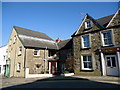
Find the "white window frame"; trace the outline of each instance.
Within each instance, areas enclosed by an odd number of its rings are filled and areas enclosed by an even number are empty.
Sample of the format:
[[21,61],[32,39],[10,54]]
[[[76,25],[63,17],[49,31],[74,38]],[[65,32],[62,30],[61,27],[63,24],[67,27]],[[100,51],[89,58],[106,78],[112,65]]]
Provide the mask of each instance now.
[[[85,55],[81,55],[81,60],[82,66],[82,70],[93,70],[93,61],[92,54],[83,54]],[[92,68],[85,68],[84,65],[83,56],[87,56],[87,61],[85,62],[91,62],[92,64]],[[88,56],[91,56],[91,61],[88,61]]]
[[21,68],[21,63],[17,63],[17,72],[20,72]]
[[[106,30],[108,31],[104,31],[100,32],[101,34],[102,46],[110,46],[114,44],[113,41],[113,31],[111,30]],[[109,44],[106,45],[104,39],[103,33],[106,32],[112,31],[111,32],[111,38],[112,42],[111,40],[112,44],[107,45]]]
[[22,46],[20,46],[18,50],[18,55],[22,55]]
[[15,43],[17,39],[16,34],[14,37],[14,42],[12,43]]
[[37,55],[36,55],[33,53],[34,56],[40,56],[40,50],[38,49],[34,49],[34,52],[37,51]]
[[[86,21],[85,22],[85,29],[93,28],[92,27],[92,21],[90,20]],[[90,27],[88,27],[89,25],[88,24],[90,24]],[[88,22],[89,22],[90,23],[88,23]]]
[[[82,48],[90,48],[91,45],[90,40],[90,35],[82,35],[81,38]],[[89,40],[89,47],[85,47],[83,38],[84,36],[88,36]]]

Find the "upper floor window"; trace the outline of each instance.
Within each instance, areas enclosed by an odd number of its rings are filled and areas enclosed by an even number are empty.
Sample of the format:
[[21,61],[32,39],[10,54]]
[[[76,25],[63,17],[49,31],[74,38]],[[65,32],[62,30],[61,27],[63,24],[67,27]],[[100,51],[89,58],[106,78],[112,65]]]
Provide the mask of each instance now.
[[22,46],[20,46],[18,51],[18,55],[21,55],[22,53]]
[[20,72],[21,67],[21,63],[17,63],[17,72]]
[[89,48],[90,46],[90,44],[89,35],[84,35],[86,36],[82,36],[82,48]]
[[34,56],[40,56],[40,52],[39,49],[34,49]]
[[14,42],[12,43],[15,43],[17,39],[16,34],[14,37]]
[[82,70],[92,70],[92,55],[82,55]]
[[91,28],[92,26],[92,21],[88,20],[90,21],[86,21],[85,24],[85,29]]
[[102,36],[103,46],[108,46],[113,44],[112,41],[112,31],[104,31],[106,32],[102,32]]

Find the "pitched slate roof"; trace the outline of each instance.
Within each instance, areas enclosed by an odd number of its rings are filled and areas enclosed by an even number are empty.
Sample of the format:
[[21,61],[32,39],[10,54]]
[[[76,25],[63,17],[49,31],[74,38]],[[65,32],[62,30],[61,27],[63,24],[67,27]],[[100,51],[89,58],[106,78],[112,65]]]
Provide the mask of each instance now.
[[57,45],[56,45],[55,41],[53,41],[50,37],[43,33],[38,32],[23,28],[15,26],[14,27],[14,28],[18,34],[18,36],[25,47],[29,47],[42,48],[46,48],[47,47],[49,49],[57,49]]
[[72,48],[73,43],[72,45],[72,39],[66,39],[68,40],[63,40],[58,43],[58,44],[59,49],[67,49]]
[[[98,19],[94,19],[97,23],[98,24],[104,28],[106,27],[114,15],[113,13],[112,15],[106,16]],[[74,36],[75,35],[77,31],[76,31],[73,33],[74,34],[70,36]],[[88,15],[88,14],[87,13],[87,15]]]
[[106,27],[107,25],[110,21],[114,15],[113,13],[112,15],[111,15],[97,19],[96,20],[100,25]]
[[39,38],[50,40],[52,40],[50,37],[43,33],[31,30],[23,28],[16,26],[14,26],[14,28],[17,32],[19,35],[23,35],[30,36],[34,37]]

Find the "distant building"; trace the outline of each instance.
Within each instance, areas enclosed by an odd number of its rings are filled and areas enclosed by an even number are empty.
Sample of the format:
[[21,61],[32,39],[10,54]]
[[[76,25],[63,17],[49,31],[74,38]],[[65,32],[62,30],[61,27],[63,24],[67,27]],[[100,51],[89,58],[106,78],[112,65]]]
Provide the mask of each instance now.
[[0,74],[4,74],[5,72],[7,59],[7,52],[8,46],[6,45],[1,47],[0,48]]
[[115,14],[104,17],[99,19],[95,19],[89,15],[88,14],[86,15],[77,31],[72,35],[73,39],[73,43],[74,61],[74,68],[75,74],[84,75],[102,75],[107,76],[105,75],[116,76],[120,76],[120,8]]

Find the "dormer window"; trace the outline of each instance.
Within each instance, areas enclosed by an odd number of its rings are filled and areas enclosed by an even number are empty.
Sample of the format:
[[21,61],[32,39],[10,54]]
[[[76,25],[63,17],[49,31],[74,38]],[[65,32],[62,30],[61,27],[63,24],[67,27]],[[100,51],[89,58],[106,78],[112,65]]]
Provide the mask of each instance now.
[[86,21],[85,24],[85,29],[88,29],[92,27],[92,21],[88,20],[90,21]]

